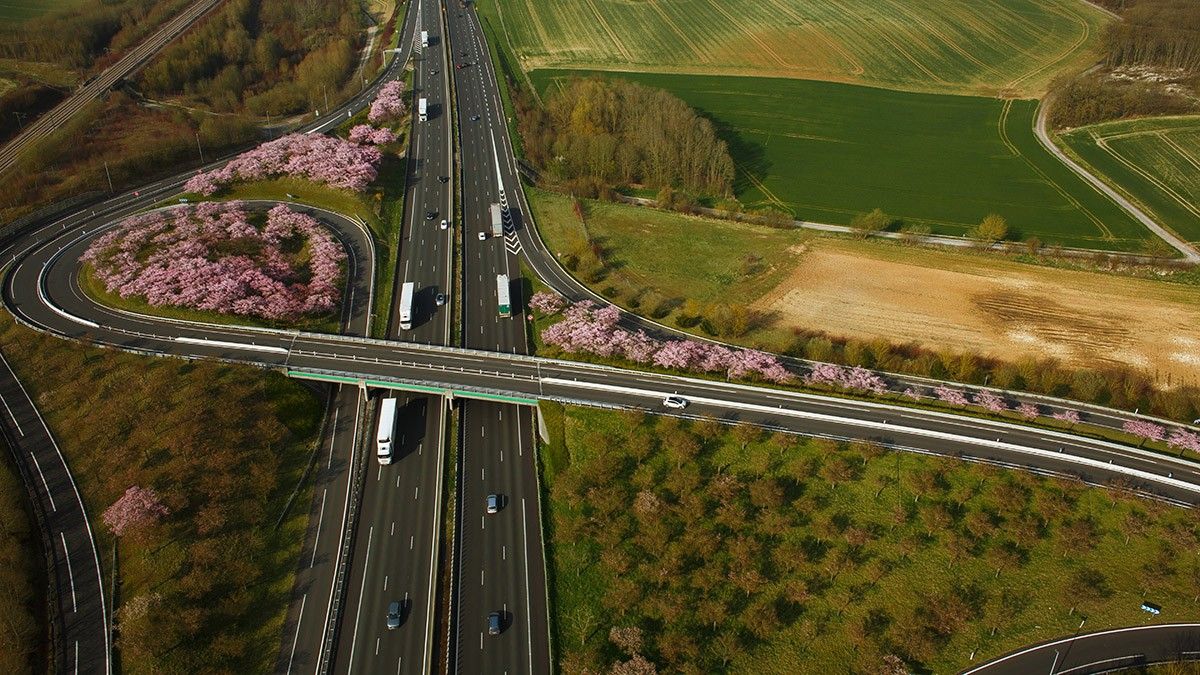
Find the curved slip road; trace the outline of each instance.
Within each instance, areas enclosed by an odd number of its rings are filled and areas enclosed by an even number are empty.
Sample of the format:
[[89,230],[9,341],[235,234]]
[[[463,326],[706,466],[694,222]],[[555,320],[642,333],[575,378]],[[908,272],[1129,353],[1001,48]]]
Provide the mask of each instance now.
[[1145,666],[1200,658],[1200,623],[1177,623],[1121,628],[1074,635],[1020,649],[980,665],[964,670],[961,675],[1026,675],[1032,673],[1048,673],[1052,675],[1086,675],[1138,668]]

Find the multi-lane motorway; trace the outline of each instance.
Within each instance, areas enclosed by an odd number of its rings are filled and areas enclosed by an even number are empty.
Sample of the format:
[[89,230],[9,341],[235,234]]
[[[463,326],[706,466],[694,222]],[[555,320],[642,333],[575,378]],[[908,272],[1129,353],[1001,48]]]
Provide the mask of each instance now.
[[[340,387],[329,412],[330,435],[319,453],[310,531],[285,632],[279,671],[311,672],[332,658],[336,670],[347,672],[427,672],[445,667],[456,672],[547,672],[551,671],[532,402],[538,398],[666,412],[659,403],[666,393],[681,393],[693,402],[682,414],[703,415],[834,437],[867,437],[901,449],[958,455],[1102,483],[1117,481],[1179,503],[1200,503],[1200,474],[1189,462],[1069,434],[892,406],[668,375],[633,372],[527,356],[520,285],[512,285],[514,318],[497,312],[496,274],[518,278],[522,259],[560,291],[577,298],[587,294],[554,263],[528,222],[491,63],[473,9],[444,8],[428,0],[412,3],[402,33],[401,52],[384,77],[397,77],[418,24],[432,35],[431,45],[413,58],[415,94],[430,99],[432,115],[414,125],[395,287],[412,280],[419,288],[414,329],[401,331],[391,308],[386,340],[180,323],[98,307],[80,291],[75,274],[78,255],[106,223],[173,193],[182,178],[165,180],[101,204],[97,214],[79,213],[23,237],[0,254],[12,266],[3,288],[4,300],[20,320],[52,333],[143,352],[223,359],[283,369],[293,376],[336,382]],[[374,405],[362,395],[368,389],[395,389],[402,402],[396,461],[383,467],[373,459]],[[458,412],[454,540],[440,552],[447,417],[442,395],[453,392]],[[446,652],[440,654],[437,580],[442,556],[453,560]],[[98,577],[85,591],[92,599],[90,629],[67,627],[99,653],[104,610]],[[80,506],[63,544],[79,539],[66,568],[95,557]],[[444,348],[451,335],[450,310],[432,302],[440,291],[459,303],[463,349]],[[503,237],[477,237],[490,228],[489,205],[499,202],[509,206]],[[379,83],[310,131],[325,131],[370,99]],[[348,307],[370,307],[370,272],[356,278]],[[362,228],[351,220],[327,214],[322,218],[353,244]],[[392,600],[404,603],[401,627],[387,630],[384,613]],[[348,308],[350,334],[363,334],[370,316]],[[1088,421],[1119,425],[1122,413],[1097,410],[1086,413]],[[500,634],[488,634],[487,615],[501,612]],[[14,409],[12,422],[32,429],[28,412]],[[62,495],[66,483],[50,478],[45,494]],[[452,268],[455,237],[461,244],[462,271]],[[489,494],[501,496],[497,513],[485,512]],[[357,521],[346,519],[351,502],[359,504]],[[21,398],[9,388],[0,391],[6,403]],[[456,184],[461,195],[461,215],[453,211]],[[1115,653],[1098,648],[1088,658],[1109,658]],[[461,162],[450,161],[456,139]]]
[[[448,671],[458,673],[550,673],[548,617],[533,414],[529,408],[502,402],[462,401],[458,461],[458,497],[455,526],[455,552]],[[498,160],[497,136],[506,136],[506,127],[481,30],[472,9],[448,9],[449,41],[456,64],[455,76],[463,194],[463,262],[462,333],[464,346],[481,350],[517,354],[527,353],[527,341],[521,300],[519,246],[510,222],[519,211],[514,195],[521,193],[517,176]],[[499,314],[497,276],[506,276],[515,311],[510,317]],[[491,234],[491,205],[505,206],[507,224],[501,237]],[[499,634],[489,632],[488,615],[500,613]],[[489,514],[485,507],[489,495],[496,495],[499,511]]]

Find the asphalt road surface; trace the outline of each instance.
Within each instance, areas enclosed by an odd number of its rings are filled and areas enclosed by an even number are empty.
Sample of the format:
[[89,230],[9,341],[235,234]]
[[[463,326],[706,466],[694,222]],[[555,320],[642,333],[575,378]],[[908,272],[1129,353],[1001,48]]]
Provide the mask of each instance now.
[[[346,604],[342,617],[335,671],[350,673],[406,673],[433,672],[437,658],[435,626],[442,512],[446,411],[440,397],[401,394],[398,398],[396,445],[391,465],[381,465],[373,454],[378,415],[372,416],[366,432],[367,472],[363,487],[361,515],[357,519]],[[415,50],[413,38],[418,26],[431,34],[430,45],[413,54],[414,79],[412,109],[417,110],[416,99],[424,96],[430,103],[430,114],[424,123],[414,116],[407,171],[405,208],[398,246],[398,262],[393,284],[393,303],[387,321],[389,338],[431,344],[446,344],[450,334],[450,305],[436,305],[437,295],[451,296],[453,243],[455,234],[448,83],[437,3],[425,0],[411,4],[400,43]],[[400,327],[401,286],[406,282],[415,283],[412,329]],[[396,600],[402,604],[402,623],[397,629],[386,628],[387,607]],[[377,392],[371,409],[378,410],[378,399],[397,393]]]
[[1154,664],[1200,659],[1200,623],[1141,626],[1079,634],[1020,649],[981,665],[965,670],[962,675],[1023,675],[1046,673],[1050,675],[1084,675],[1109,672]]

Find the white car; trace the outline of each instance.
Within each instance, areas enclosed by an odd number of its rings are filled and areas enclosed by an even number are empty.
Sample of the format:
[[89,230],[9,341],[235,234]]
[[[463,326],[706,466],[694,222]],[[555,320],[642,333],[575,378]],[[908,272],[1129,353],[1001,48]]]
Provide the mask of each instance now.
[[665,407],[673,409],[684,409],[689,403],[686,398],[676,395],[672,395],[665,398],[662,403]]
[[447,219],[442,219],[440,223],[440,230],[444,230],[448,229],[448,223]]
[[487,232],[480,231],[478,235],[478,239],[481,241],[486,241],[488,237]]

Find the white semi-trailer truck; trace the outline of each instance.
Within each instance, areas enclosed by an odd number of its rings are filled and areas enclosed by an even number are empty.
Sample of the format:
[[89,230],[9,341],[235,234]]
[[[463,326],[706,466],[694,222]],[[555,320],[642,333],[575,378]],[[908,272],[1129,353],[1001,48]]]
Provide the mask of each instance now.
[[377,435],[377,459],[381,465],[387,465],[392,462],[393,450],[393,441],[397,403],[397,398],[385,398],[381,402]]
[[493,204],[490,206],[491,222],[492,236],[497,237],[502,237],[504,233],[503,230],[502,209],[500,204]]
[[498,314],[502,317],[511,317],[511,303],[510,296],[509,279],[507,275],[501,274],[497,276],[497,286]]
[[428,31],[423,30],[420,34],[422,47],[429,47],[429,35]]
[[415,282],[405,282],[402,287],[400,303],[400,316],[399,318],[400,328],[404,330],[411,330],[413,321],[413,303],[415,288]]
[[428,120],[428,107],[427,98],[421,97],[418,102],[418,113],[419,121],[423,122]]

